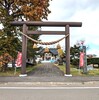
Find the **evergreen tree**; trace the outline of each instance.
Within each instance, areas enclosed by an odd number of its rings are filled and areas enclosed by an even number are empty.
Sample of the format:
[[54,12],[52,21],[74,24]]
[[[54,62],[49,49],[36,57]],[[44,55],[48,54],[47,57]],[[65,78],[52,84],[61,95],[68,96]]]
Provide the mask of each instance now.
[[74,46],[70,48],[70,58],[71,64],[75,65],[79,65],[79,59],[78,61],[80,52],[80,46],[78,46],[74,45]]

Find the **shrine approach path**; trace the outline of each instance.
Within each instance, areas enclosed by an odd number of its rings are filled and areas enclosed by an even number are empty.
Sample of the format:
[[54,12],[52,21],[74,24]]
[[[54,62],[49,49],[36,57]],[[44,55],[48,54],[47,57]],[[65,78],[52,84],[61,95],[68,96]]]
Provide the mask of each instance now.
[[28,73],[28,76],[41,76],[39,77],[45,76],[49,77],[58,76],[64,76],[64,74],[57,66],[52,63],[43,63],[34,70]]

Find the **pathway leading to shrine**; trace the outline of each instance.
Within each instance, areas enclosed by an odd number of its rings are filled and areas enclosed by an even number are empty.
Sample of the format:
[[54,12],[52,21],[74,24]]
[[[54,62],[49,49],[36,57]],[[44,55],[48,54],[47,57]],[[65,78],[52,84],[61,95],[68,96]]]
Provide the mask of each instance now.
[[38,67],[34,70],[32,72],[28,73],[28,76],[39,76],[37,77],[41,76],[39,77],[44,76],[42,77],[46,76],[49,77],[60,76],[64,76],[64,73],[56,66],[52,63],[48,62],[46,63],[42,63],[42,65]]

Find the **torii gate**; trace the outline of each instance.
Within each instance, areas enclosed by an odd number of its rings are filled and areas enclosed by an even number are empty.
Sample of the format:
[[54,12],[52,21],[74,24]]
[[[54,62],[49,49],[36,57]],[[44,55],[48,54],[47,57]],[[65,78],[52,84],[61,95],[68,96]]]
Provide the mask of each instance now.
[[[65,37],[65,43],[66,59],[66,67],[65,76],[71,76],[70,69],[70,27],[81,27],[82,25],[82,23],[80,22],[54,22],[44,21],[46,22],[40,21],[15,21],[11,22],[11,25],[16,26],[23,26],[23,33],[28,35],[29,34],[41,34],[45,35],[43,34],[52,35],[66,35],[64,36],[68,35],[69,36]],[[21,72],[21,76],[25,76],[27,75],[26,72],[26,64],[27,48],[27,37],[23,35],[22,36],[22,63]],[[32,31],[28,30],[28,26],[38,26],[42,27],[40,26],[53,27],[65,27],[65,31]]]

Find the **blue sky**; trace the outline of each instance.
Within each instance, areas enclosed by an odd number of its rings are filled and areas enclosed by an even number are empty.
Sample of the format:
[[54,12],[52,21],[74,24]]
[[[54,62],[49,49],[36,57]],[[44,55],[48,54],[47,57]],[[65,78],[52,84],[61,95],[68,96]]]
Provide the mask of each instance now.
[[[82,27],[70,28],[70,45],[73,46],[77,41],[81,40],[85,40],[85,45],[89,46],[89,49],[87,50],[87,54],[97,54],[95,55],[99,56],[99,26],[98,24],[99,20],[99,0],[53,0],[50,2],[50,6],[49,9],[51,10],[51,14],[49,14],[48,19],[48,21],[57,21],[74,22],[82,22]],[[64,36],[54,35],[50,36],[46,35],[43,35],[39,38],[43,41],[51,41],[56,40]],[[65,29],[63,28],[42,28],[42,30],[58,30],[60,31]],[[62,45],[63,49],[65,45],[64,40],[59,43]],[[53,45],[54,47],[56,46],[54,45]]]

